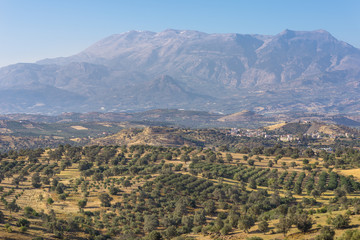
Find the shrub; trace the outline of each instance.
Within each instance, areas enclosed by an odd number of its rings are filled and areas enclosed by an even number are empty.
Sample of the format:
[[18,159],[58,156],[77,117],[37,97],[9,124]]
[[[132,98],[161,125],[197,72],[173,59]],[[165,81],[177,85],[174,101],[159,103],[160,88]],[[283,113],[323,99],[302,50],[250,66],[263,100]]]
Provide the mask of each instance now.
[[80,209],[84,208],[87,204],[87,199],[82,199],[84,200],[79,200],[78,203],[78,205]]
[[334,228],[338,229],[342,229],[347,228],[350,226],[350,217],[347,215],[338,215],[334,218],[330,220],[331,224],[335,227]]
[[328,226],[323,226],[325,227],[321,228],[320,235],[319,234],[316,238],[316,240],[332,240],[334,239],[335,231],[331,228]]
[[59,195],[59,199],[65,201],[68,195],[64,193]]
[[51,198],[48,198],[47,200],[47,204],[52,205],[54,202],[55,201]]
[[112,195],[115,195],[119,193],[120,191],[120,189],[116,187],[112,187],[109,189],[109,193]]
[[283,217],[281,218],[280,219],[278,224],[276,224],[276,228],[277,228],[279,233],[283,233],[285,237],[286,234],[289,230],[291,228],[292,222],[289,218]]
[[[170,239],[178,235],[177,230],[175,226],[169,226],[165,231],[165,233],[166,237]],[[201,230],[201,225],[200,227],[200,232]]]
[[259,237],[249,237],[251,238],[247,238],[247,240],[263,240],[263,238]]
[[248,233],[248,231],[253,225],[254,227],[255,221],[251,216],[243,215],[242,215],[239,220],[238,225],[238,227],[242,230],[244,230],[244,232]]
[[100,193],[99,200],[101,201],[101,205],[105,207],[110,207],[111,205],[111,201],[114,199],[111,197],[106,193],[102,193],[101,195]]
[[269,230],[269,226],[268,222],[264,220],[265,221],[261,221],[258,225],[259,232],[260,231],[264,233],[268,232]]
[[20,232],[24,233],[29,229],[25,226],[22,226],[19,228]]
[[160,233],[156,231],[152,231],[148,236],[146,239],[151,240],[158,240],[162,239],[162,237]]
[[339,239],[340,240],[356,240],[360,239],[360,230],[356,229],[354,230],[348,230],[344,233],[343,234]]
[[24,208],[24,215],[28,218],[30,218],[38,215],[38,213],[31,207],[28,206]]
[[231,232],[232,228],[229,224],[225,224],[224,226],[220,231],[221,235],[227,235]]
[[4,215],[2,211],[0,211],[0,223],[3,223],[4,221],[5,216]]
[[313,221],[309,216],[305,214],[301,214],[296,217],[296,226],[300,231],[304,233],[309,231],[312,227],[313,223]]
[[11,233],[13,231],[9,223],[6,223],[4,226],[7,232]]
[[255,160],[251,159],[246,162],[251,166],[254,166]]
[[16,224],[18,227],[24,226],[25,227],[29,227],[30,226],[30,222],[26,219],[24,218],[22,218],[18,220]]

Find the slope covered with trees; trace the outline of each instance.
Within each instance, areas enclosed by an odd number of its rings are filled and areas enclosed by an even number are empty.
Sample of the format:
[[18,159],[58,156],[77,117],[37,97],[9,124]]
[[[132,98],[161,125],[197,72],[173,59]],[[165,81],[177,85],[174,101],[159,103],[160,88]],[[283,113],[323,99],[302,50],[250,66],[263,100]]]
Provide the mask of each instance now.
[[169,239],[177,237],[201,238],[206,237],[243,239],[250,237],[287,239],[307,239],[312,238],[323,239],[326,235],[358,234],[354,232],[344,233],[347,228],[355,229],[359,221],[360,201],[357,197],[360,191],[360,184],[358,178],[342,172],[342,169],[352,170],[360,166],[359,150],[348,148],[337,149],[335,153],[302,151],[296,148],[278,146],[261,148],[241,148],[234,152],[230,152],[223,147],[216,150],[185,146],[181,147],[167,147],[143,145],[123,146],[99,146],[73,147],[69,145],[61,146],[57,148],[13,151],[1,154],[0,187],[1,193],[0,218],[1,237],[28,239]]

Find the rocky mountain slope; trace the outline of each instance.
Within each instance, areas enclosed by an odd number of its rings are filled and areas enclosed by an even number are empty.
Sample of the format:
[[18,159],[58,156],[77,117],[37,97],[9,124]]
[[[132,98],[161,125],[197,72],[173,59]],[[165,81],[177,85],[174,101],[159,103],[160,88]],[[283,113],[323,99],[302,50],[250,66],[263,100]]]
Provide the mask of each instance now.
[[186,137],[187,133],[192,131],[190,130],[184,130],[175,128],[157,127],[147,127],[143,129],[125,129],[113,135],[107,137],[94,139],[90,144],[101,145],[143,145],[166,146],[184,146],[182,145],[191,146],[195,146],[205,144],[197,139],[197,141]]
[[159,108],[182,108],[192,110],[203,110],[230,113],[246,110],[252,110],[261,113],[273,113],[294,111],[345,113],[355,113],[359,110],[360,50],[334,38],[331,34],[323,30],[311,31],[296,31],[286,30],[274,36],[238,34],[210,34],[194,31],[167,30],[162,32],[134,31],[113,35],[98,42],[78,54],[67,58],[45,59],[33,64],[15,64],[0,69],[0,113],[10,113],[19,112],[57,114],[62,112],[117,111],[134,111]]

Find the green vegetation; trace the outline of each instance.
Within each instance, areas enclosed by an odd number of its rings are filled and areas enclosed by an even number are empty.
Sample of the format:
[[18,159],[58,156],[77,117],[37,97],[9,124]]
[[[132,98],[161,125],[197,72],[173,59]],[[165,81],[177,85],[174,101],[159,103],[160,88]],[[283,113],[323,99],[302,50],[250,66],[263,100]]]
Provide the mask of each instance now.
[[5,237],[32,239],[39,238],[49,239],[164,239],[192,237],[196,239],[209,238],[225,238],[229,235],[243,239],[307,239],[307,235],[315,239],[333,239],[335,235],[344,239],[355,239],[359,233],[353,230],[359,225],[360,203],[360,182],[347,171],[356,170],[360,165],[360,150],[346,146],[337,148],[330,152],[320,149],[291,145],[287,143],[265,144],[258,142],[255,138],[242,145],[229,136],[218,134],[217,130],[204,129],[195,141],[195,131],[185,130],[189,142],[199,142],[217,135],[212,144],[235,141],[230,144],[207,147],[193,145],[176,147],[141,145],[72,146],[68,144],[46,149],[41,148],[14,150],[0,153],[0,191],[2,204],[0,208],[0,227]]

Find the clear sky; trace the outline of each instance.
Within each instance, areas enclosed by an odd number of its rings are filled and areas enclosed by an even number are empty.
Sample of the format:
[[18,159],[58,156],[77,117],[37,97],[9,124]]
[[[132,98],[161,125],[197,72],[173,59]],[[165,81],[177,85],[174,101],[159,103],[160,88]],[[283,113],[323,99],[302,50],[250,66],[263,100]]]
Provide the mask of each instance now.
[[297,30],[311,30],[324,29],[340,40],[347,42],[356,47],[360,48],[360,0],[0,0],[0,67],[19,62],[33,62],[39,59],[73,55],[77,53],[99,40],[112,34],[125,32],[131,30],[148,30],[158,32],[169,28],[197,30],[209,33],[253,33],[274,35],[286,29]]

